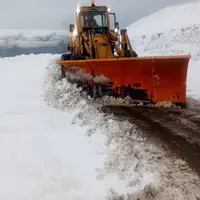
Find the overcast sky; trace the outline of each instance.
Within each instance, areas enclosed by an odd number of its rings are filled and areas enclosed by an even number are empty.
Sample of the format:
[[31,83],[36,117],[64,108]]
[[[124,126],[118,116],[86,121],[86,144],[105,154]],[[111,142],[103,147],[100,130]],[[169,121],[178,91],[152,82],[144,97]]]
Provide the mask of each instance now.
[[[89,0],[0,0],[0,28],[11,29],[16,28],[21,29],[52,29],[65,28],[64,23],[68,20],[70,15],[76,10],[77,4],[85,5],[89,5],[91,1]],[[128,25],[142,17],[158,10],[159,9],[169,5],[188,2],[192,0],[120,0],[96,0],[96,5],[106,5],[111,7],[112,11],[117,14],[117,19],[120,23],[120,27],[124,27]]]

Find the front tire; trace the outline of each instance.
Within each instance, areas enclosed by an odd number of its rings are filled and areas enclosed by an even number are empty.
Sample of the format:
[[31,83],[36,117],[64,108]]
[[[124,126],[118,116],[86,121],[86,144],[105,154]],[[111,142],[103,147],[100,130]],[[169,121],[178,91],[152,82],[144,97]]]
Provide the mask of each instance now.
[[[61,55],[61,60],[64,60],[62,61],[66,60],[70,60],[72,55],[71,53],[65,53]],[[61,65],[61,74],[62,78],[66,78],[65,70],[64,69],[64,65]]]

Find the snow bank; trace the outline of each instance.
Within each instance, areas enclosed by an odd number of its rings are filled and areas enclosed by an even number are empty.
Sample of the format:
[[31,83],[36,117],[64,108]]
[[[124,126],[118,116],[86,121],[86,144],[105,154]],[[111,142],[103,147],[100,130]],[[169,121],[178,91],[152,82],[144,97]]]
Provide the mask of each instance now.
[[[120,104],[120,100],[111,102],[112,98],[103,98],[101,103],[89,98],[83,98],[86,96],[81,92],[81,88],[77,88],[76,84],[69,83],[67,79],[61,79],[60,69],[56,63],[56,60],[52,60],[48,67],[45,81],[44,94],[45,102],[49,105],[71,113],[73,124],[79,124],[84,127],[87,126],[86,136],[91,137],[91,141],[95,139],[97,136],[102,134],[106,136],[105,145],[106,146],[98,148],[99,153],[103,154],[105,158],[104,167],[97,169],[97,173],[99,180],[104,181],[112,180],[116,183],[110,190],[110,194],[107,199],[109,200],[124,199],[134,200],[139,199],[147,200],[152,199],[175,199],[179,200],[188,199],[195,199],[200,197],[200,193],[199,189],[200,185],[200,178],[188,168],[187,163],[181,160],[177,160],[159,145],[152,141],[147,139],[146,135],[140,131],[136,125],[132,124],[125,120],[117,120],[111,115],[100,112],[99,108],[103,105],[110,99],[110,104]],[[128,106],[128,101],[124,100]],[[114,176],[117,173],[118,177]]]
[[0,47],[3,48],[10,48],[14,46],[16,46],[24,48],[28,47],[32,47],[49,46],[56,45],[62,42],[65,43],[68,35],[68,33],[67,31],[57,30],[5,30],[1,29],[0,32]]
[[172,55],[179,55],[188,54],[192,55],[189,65],[187,81],[187,95],[192,98],[199,99],[200,95],[200,80],[198,75],[200,72],[199,63],[200,65],[200,19],[199,17],[200,1],[194,1],[194,2],[187,4],[179,6],[175,6],[164,9],[138,21],[135,23],[127,27],[129,35],[131,39],[133,47],[140,56]]

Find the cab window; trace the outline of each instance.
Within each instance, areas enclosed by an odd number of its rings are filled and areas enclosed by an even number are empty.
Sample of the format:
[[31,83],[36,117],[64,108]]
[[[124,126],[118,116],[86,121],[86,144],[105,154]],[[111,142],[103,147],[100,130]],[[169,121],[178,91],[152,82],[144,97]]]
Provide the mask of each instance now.
[[81,26],[84,28],[88,27],[93,28],[106,27],[108,26],[107,21],[107,19],[106,12],[98,12],[93,11],[89,12],[81,12],[80,14],[80,18]]

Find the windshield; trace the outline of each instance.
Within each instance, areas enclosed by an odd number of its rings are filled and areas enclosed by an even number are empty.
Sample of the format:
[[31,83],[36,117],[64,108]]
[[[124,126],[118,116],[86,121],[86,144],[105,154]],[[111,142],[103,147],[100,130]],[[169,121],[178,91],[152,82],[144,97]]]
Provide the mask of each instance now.
[[86,12],[87,11],[83,12],[80,12],[80,18],[81,26],[84,28],[88,28],[86,27],[94,28],[105,27],[109,26],[107,24],[107,17],[106,12],[99,11],[101,12],[92,11]]

